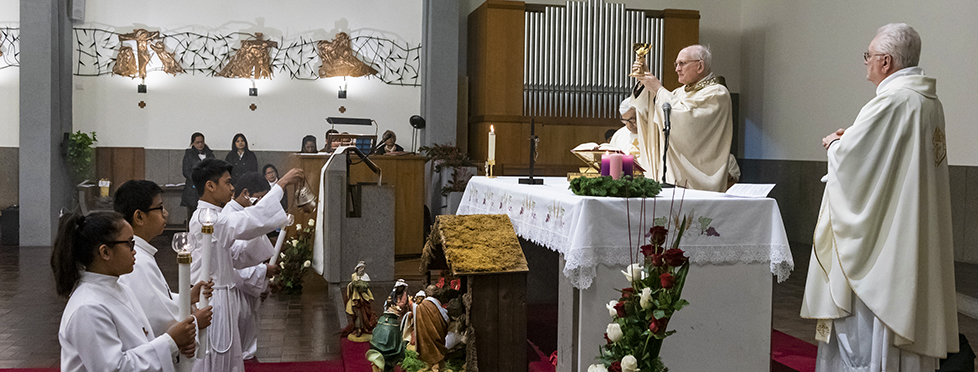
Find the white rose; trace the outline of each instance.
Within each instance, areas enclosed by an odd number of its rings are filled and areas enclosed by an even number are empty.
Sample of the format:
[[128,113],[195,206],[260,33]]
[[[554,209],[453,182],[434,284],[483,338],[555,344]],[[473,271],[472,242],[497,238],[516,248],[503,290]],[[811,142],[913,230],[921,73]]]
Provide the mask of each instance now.
[[306,268],[307,268],[311,266],[311,262],[310,260],[306,260],[303,264],[303,267]]
[[611,300],[606,306],[608,310],[611,317],[613,318],[617,316],[617,312],[615,308],[615,306],[619,302],[615,300]]
[[651,288],[647,287],[642,289],[640,300],[640,305],[642,309],[648,309],[653,306],[652,299],[652,292]]
[[639,371],[638,366],[637,360],[634,356],[630,355],[625,355],[627,356],[623,357],[620,364],[623,372],[635,372]]
[[298,241],[297,239],[293,239],[291,242],[292,246],[296,246],[298,245]]
[[636,263],[626,268],[627,271],[621,271],[626,278],[627,282],[632,282],[633,278],[637,277],[641,279],[645,279],[645,274],[642,266]]
[[606,367],[602,364],[591,364],[593,365],[589,366],[587,372],[606,372],[608,371]]
[[623,336],[623,333],[619,324],[617,323],[611,323],[607,326],[606,331],[609,339],[613,342],[617,342],[621,340]]
[[315,221],[314,219],[310,219],[308,222],[309,227],[310,226],[314,226],[315,225]]
[[283,252],[280,253],[280,258],[285,259],[286,257],[285,253]]

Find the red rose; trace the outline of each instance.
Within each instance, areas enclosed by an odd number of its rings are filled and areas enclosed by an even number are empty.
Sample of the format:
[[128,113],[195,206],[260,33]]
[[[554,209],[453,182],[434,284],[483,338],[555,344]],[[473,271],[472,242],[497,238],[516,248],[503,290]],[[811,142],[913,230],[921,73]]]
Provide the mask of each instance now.
[[648,257],[653,254],[655,250],[653,246],[650,244],[648,245],[644,245],[639,248],[644,256],[644,257]]
[[671,288],[673,287],[675,283],[675,278],[671,275],[673,274],[666,272],[668,273],[664,273],[659,276],[661,283],[661,287],[667,289]]
[[681,249],[675,248],[667,250],[663,253],[663,258],[667,265],[675,267],[683,265],[688,259],[688,258],[684,256],[684,253]]
[[669,320],[669,318],[664,318],[660,319],[654,319],[650,322],[649,327],[650,331],[654,334],[661,333],[665,331]]
[[652,265],[656,267],[660,267],[663,266],[664,262],[663,260],[663,256],[659,254],[652,254],[651,257],[652,261]]
[[654,226],[650,229],[649,234],[650,240],[653,245],[660,246],[664,244],[665,242],[668,231],[669,230],[662,226]]
[[624,302],[618,302],[614,307],[615,311],[616,310],[618,318],[622,318],[626,317],[625,304]]
[[634,289],[630,287],[628,288],[626,288],[622,289],[622,299],[626,299],[630,297],[634,294]]
[[622,372],[621,366],[619,361],[615,361],[608,367],[608,371],[611,372]]

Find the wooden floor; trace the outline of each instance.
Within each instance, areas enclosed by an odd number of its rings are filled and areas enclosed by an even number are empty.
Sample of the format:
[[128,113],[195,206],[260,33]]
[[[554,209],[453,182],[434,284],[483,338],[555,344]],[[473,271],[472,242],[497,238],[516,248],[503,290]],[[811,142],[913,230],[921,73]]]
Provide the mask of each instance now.
[[[0,248],[0,368],[58,367],[60,351],[57,334],[61,315],[66,301],[56,296],[49,261],[51,247],[4,247]],[[347,323],[341,308],[343,286],[331,286],[312,272],[306,279],[304,291],[301,295],[272,295],[263,304],[261,332],[257,357],[262,362],[334,360],[340,358],[338,331]],[[800,339],[814,343],[814,322],[798,318],[810,251],[808,247],[792,246],[796,267],[790,278],[786,282],[774,285],[773,302],[774,311],[773,324],[774,328]],[[157,259],[165,276],[174,280],[176,276],[175,254],[169,247],[170,236],[164,235],[151,242],[160,249]],[[413,293],[420,287],[422,277],[418,272],[418,259],[396,262],[396,277],[407,280]],[[978,283],[978,265],[958,264],[956,268],[959,283]],[[978,344],[978,321],[965,316],[959,316],[961,330],[974,344]],[[378,312],[393,283],[375,283],[371,287],[378,301],[373,302]],[[959,288],[958,290],[974,297],[976,288]]]

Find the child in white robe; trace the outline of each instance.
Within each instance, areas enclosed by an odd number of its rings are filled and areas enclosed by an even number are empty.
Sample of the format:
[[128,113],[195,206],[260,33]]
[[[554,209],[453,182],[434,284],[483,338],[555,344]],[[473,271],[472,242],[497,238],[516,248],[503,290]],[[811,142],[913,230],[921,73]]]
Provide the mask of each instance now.
[[59,333],[61,348],[61,371],[173,371],[175,358],[180,354],[193,356],[195,349],[195,331],[192,316],[170,326],[164,334],[154,337],[148,320],[131,289],[119,281],[119,276],[132,271],[134,262],[134,236],[131,226],[116,212],[100,212],[88,216],[70,215],[62,220],[53,249],[51,261],[58,294],[69,298],[61,322]]
[[[213,310],[214,314],[212,325],[208,332],[208,352],[194,367],[194,371],[244,371],[242,344],[240,330],[237,324],[243,304],[242,296],[235,284],[236,275],[232,247],[236,240],[250,240],[266,234],[281,226],[287,219],[279,201],[284,195],[283,186],[297,184],[303,177],[300,169],[290,170],[254,207],[232,212],[222,213],[223,206],[232,200],[234,189],[230,182],[230,165],[224,161],[213,159],[204,159],[193,169],[193,178],[195,187],[200,195],[199,205],[190,222],[189,234],[194,260],[192,267],[192,276],[195,281],[208,277],[214,280]],[[212,242],[211,273],[202,273],[200,262],[203,258],[201,239],[203,239],[201,215],[206,213],[213,217],[213,233],[209,235]],[[249,262],[250,266],[259,262]]]

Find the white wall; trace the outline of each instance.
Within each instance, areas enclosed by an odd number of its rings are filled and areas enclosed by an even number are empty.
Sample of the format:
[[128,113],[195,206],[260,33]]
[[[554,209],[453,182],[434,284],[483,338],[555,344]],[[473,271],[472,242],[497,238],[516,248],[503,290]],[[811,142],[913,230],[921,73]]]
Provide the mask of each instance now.
[[[291,80],[285,73],[277,73],[272,80],[256,80],[259,97],[249,97],[246,90],[252,85],[250,80],[185,74],[175,76],[153,71],[147,77],[148,94],[136,94],[137,80],[118,76],[74,77],[74,126],[76,130],[97,132],[100,146],[131,146],[159,149],[187,148],[191,133],[198,131],[204,133],[211,148],[226,151],[235,132],[245,133],[253,150],[298,150],[302,136],[315,134],[321,147],[325,130],[329,128],[323,119],[328,116],[363,117],[376,119],[381,131],[391,129],[398,133],[401,145],[410,140],[409,116],[419,113],[420,88],[388,85],[375,78],[348,78],[348,99],[337,99],[337,78],[314,81]],[[334,0],[291,2],[271,2],[262,0],[141,2],[136,8],[128,0],[87,0],[85,25],[124,32],[137,28],[157,29],[164,32],[176,30],[204,33],[262,32],[275,40],[282,36],[287,40],[312,34],[317,40],[332,39],[338,31],[376,30],[395,35],[411,45],[421,44],[421,0],[384,1],[380,0]],[[337,126],[337,130],[355,133],[373,133],[374,129],[360,126]],[[252,102],[258,106],[255,111],[248,109]],[[136,105],[145,100],[145,109]],[[340,106],[345,106],[345,113],[339,113]]]
[[825,155],[819,140],[833,130],[850,126],[860,108],[875,95],[875,86],[866,80],[862,56],[878,27],[891,22],[906,22],[917,30],[923,39],[920,63],[926,74],[937,78],[939,95],[946,113],[948,160],[951,165],[978,165],[978,148],[972,144],[978,135],[974,117],[978,117],[978,105],[974,104],[974,87],[978,85],[978,74],[973,73],[978,57],[978,3],[971,1],[921,2],[907,0],[893,1],[876,0],[855,2],[838,0],[818,1],[743,0],[741,76],[747,120],[747,157],[762,159],[825,160]]
[[[19,80],[19,67],[7,67],[0,70],[0,147],[19,147],[19,91],[20,87]],[[5,0],[0,2],[0,26],[19,27],[19,0]],[[7,55],[8,50],[0,50]],[[0,66],[7,65],[0,61]]]

